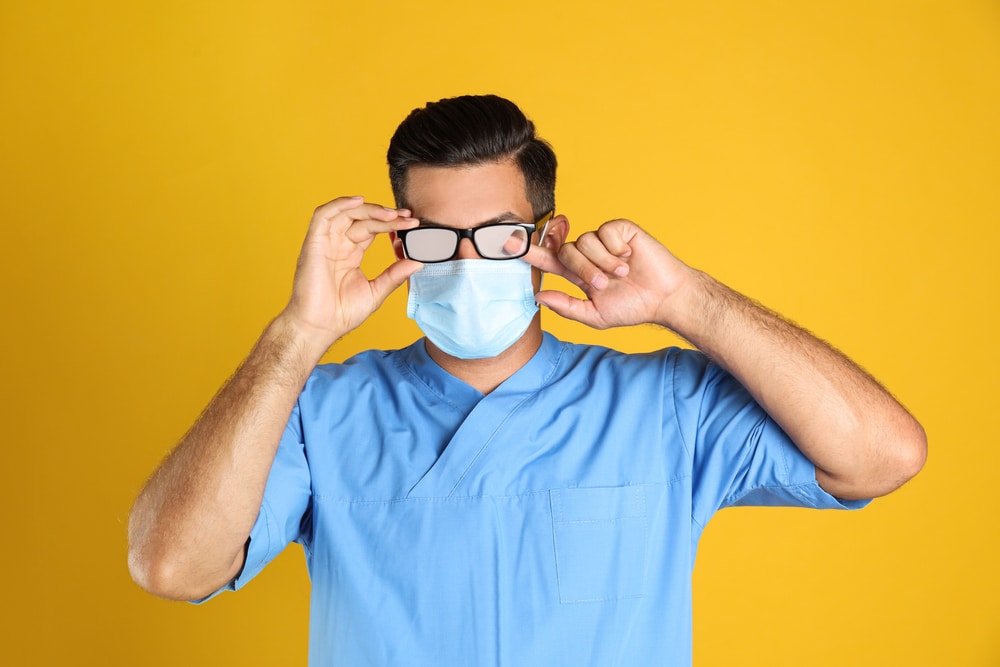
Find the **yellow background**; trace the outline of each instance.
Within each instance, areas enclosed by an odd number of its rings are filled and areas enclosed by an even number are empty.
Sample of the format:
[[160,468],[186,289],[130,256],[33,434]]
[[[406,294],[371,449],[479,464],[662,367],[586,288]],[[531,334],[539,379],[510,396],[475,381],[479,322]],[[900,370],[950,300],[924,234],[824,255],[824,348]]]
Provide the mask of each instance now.
[[[1000,3],[994,1],[664,2],[323,2],[70,2],[8,0],[0,7],[2,314],[4,444],[0,469],[4,619],[0,663],[11,665],[305,664],[308,584],[300,548],[292,547],[244,591],[201,607],[158,600],[134,587],[126,568],[126,519],[134,494],[287,299],[298,248],[313,207],[338,195],[359,193],[389,203],[383,152],[393,128],[410,109],[441,97],[470,92],[505,94],[526,109],[561,157],[558,205],[574,225],[571,236],[618,215],[637,220],[688,261],[831,340],[882,380],[926,425],[932,450],[925,471],[905,488],[858,514],[753,509],[723,511],[706,531],[695,573],[695,661],[697,665],[1000,665],[1000,610],[996,417],[998,354],[994,340],[1000,282]],[[329,354],[335,360],[366,347],[404,345],[417,335],[400,290],[374,318]],[[641,351],[674,341],[651,328],[596,333],[547,315],[547,328],[567,338]],[[390,261],[386,242],[366,259],[372,272]]]

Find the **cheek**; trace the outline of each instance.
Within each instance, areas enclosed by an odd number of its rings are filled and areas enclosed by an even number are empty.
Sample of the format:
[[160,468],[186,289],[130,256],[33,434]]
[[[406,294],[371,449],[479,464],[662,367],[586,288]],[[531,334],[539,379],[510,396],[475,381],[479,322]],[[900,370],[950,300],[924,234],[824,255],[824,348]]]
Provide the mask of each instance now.
[[395,256],[398,260],[404,259],[404,255],[402,245],[402,243],[399,239],[394,233],[390,233],[389,236],[392,246],[393,251]]

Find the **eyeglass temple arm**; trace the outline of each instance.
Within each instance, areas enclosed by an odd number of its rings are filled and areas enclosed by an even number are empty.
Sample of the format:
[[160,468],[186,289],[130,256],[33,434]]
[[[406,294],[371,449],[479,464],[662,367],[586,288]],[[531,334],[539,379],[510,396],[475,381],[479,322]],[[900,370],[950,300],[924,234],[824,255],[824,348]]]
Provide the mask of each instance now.
[[554,216],[554,210],[550,211],[544,219],[544,223],[540,232],[539,241],[538,245],[541,246],[544,240],[549,224]]

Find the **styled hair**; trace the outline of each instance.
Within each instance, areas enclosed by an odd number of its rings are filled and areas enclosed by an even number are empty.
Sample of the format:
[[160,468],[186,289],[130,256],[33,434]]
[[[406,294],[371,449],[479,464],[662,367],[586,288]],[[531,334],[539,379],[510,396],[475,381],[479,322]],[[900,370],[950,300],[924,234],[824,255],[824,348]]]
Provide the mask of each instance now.
[[387,154],[390,180],[397,207],[408,207],[405,194],[408,170],[412,166],[453,167],[478,165],[514,160],[525,177],[527,198],[537,218],[553,210],[557,160],[552,147],[535,133],[534,125],[513,102],[495,95],[470,96],[444,99],[414,110],[401,123],[392,137]]

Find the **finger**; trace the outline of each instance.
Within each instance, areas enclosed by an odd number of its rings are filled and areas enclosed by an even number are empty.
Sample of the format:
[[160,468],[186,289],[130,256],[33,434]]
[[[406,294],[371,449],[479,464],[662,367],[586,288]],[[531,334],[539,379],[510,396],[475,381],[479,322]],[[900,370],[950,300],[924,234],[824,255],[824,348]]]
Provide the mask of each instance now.
[[405,209],[397,209],[372,203],[366,203],[361,196],[338,198],[319,207],[315,211],[313,217],[313,227],[317,228],[317,233],[326,233],[332,228],[346,230],[355,220],[370,219],[382,221],[389,221],[402,217],[410,217],[410,211]]
[[316,208],[314,211],[311,222],[311,227],[319,226],[324,224],[328,224],[331,219],[337,215],[348,210],[356,208],[364,204],[364,198],[361,196],[353,196],[349,197],[339,197]]
[[559,259],[555,252],[541,246],[532,245],[529,249],[526,255],[522,257],[524,261],[546,273],[557,275],[573,283],[582,288],[586,285],[585,281],[566,267]]
[[603,224],[597,231],[600,240],[610,253],[618,257],[624,258],[630,256],[632,251],[631,242],[640,231],[637,225],[626,219],[616,219]]
[[371,286],[376,306],[379,307],[391,293],[402,285],[406,280],[423,267],[422,263],[407,258],[393,262],[384,271],[371,281]]
[[607,325],[592,301],[588,300],[575,298],[565,293],[555,290],[542,290],[535,295],[536,302],[561,316],[587,325],[597,329],[606,329]]
[[388,213],[396,213],[408,216],[411,212],[407,209],[399,209],[392,207],[385,206],[370,202],[366,203],[363,196],[351,196],[349,197],[339,197],[316,208],[314,213],[314,217],[330,218],[342,212],[360,207],[364,210],[371,212],[380,209]]
[[605,272],[591,261],[578,247],[576,242],[563,244],[560,248],[558,254],[560,262],[566,266],[568,270],[580,277],[587,287],[600,290],[605,288],[609,283],[609,279]]
[[347,239],[356,244],[367,244],[379,234],[414,228],[420,224],[417,218],[398,216],[388,220],[383,220],[365,217],[354,220],[341,232]]
[[356,221],[363,220],[372,220],[384,222],[388,222],[403,217],[408,217],[409,211],[373,204],[366,203],[359,206],[347,208],[331,214],[330,219],[334,224],[344,227]]
[[418,225],[419,221],[411,217],[411,212],[407,209],[397,209],[370,203],[365,203],[357,197],[338,199],[317,209],[310,232],[313,236],[328,236],[332,239],[339,235],[357,245],[368,246],[377,234],[411,228]]
[[576,247],[590,263],[605,273],[622,276],[628,273],[628,264],[609,249],[602,238],[593,232],[589,232],[579,237],[576,242]]

